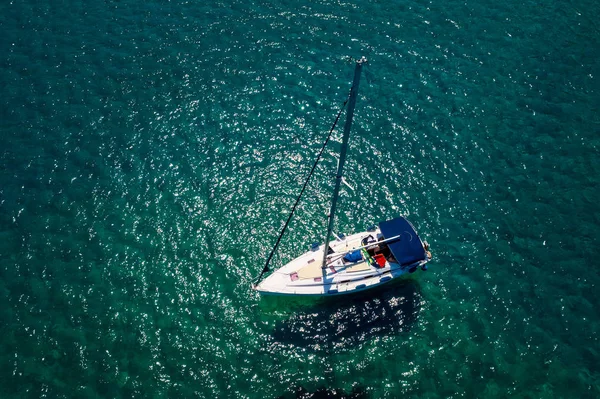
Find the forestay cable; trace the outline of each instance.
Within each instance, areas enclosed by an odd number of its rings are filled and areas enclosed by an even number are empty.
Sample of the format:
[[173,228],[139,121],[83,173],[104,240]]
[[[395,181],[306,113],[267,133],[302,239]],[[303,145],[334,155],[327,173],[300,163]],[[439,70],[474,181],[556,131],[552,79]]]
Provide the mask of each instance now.
[[291,220],[297,206],[302,196],[323,153],[325,148],[329,141],[341,115],[349,99],[348,97],[344,102],[338,113],[326,139],[308,175],[300,193],[296,200],[285,224],[282,229],[276,242],[266,261],[264,268],[256,280],[255,284],[259,283],[265,273],[269,271],[269,264]]

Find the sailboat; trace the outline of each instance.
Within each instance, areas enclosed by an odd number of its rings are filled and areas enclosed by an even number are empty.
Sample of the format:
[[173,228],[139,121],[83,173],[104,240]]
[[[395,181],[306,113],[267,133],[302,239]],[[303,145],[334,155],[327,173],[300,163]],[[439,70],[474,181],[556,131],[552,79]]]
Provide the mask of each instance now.
[[365,231],[345,236],[333,234],[334,219],[341,183],[346,183],[343,179],[343,172],[362,68],[367,61],[364,57],[356,62],[354,77],[349,97],[344,104],[348,106],[337,172],[328,220],[328,225],[324,244],[315,243],[310,250],[275,271],[263,280],[263,275],[269,271],[269,263],[291,219],[295,209],[305,189],[341,114],[341,109],[317,159],[266,263],[261,274],[253,285],[253,289],[262,294],[302,296],[329,296],[355,293],[374,288],[400,277],[414,272],[419,268],[426,271],[426,264],[431,258],[428,244],[422,241],[414,227],[408,220],[401,216],[378,223]]

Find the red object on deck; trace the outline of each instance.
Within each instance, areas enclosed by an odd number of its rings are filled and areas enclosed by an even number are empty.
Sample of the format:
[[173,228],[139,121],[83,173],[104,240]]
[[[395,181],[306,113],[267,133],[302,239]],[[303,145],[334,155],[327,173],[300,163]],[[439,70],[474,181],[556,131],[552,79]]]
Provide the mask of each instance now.
[[373,259],[376,261],[380,268],[381,268],[385,267],[386,261],[385,256],[382,254],[378,254],[373,257]]

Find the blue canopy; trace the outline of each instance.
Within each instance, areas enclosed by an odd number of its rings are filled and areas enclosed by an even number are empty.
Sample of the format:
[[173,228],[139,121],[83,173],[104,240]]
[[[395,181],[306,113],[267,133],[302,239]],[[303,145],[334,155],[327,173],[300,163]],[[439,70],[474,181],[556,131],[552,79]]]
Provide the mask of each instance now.
[[400,217],[379,223],[380,230],[385,239],[391,238],[396,236],[400,237],[387,243],[392,253],[400,265],[404,265],[411,264],[418,261],[426,259],[425,250],[420,239],[411,223],[403,217]]
[[346,254],[343,258],[344,261],[354,263],[359,261],[362,260],[362,255],[360,250],[356,250]]

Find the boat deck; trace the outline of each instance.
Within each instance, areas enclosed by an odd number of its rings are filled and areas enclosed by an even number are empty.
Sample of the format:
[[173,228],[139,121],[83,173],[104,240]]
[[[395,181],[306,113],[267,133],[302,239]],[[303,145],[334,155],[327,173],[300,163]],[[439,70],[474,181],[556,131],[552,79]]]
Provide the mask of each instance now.
[[[400,275],[408,273],[414,265],[400,266],[390,254],[389,251],[380,251],[386,254],[385,262],[380,265],[374,262],[367,250],[362,250],[363,258],[357,263],[348,263],[343,260],[344,254],[362,246],[363,240],[370,236],[373,241],[382,239],[379,229],[372,232],[361,232],[330,243],[330,247],[335,251],[330,256],[326,268],[322,268],[322,263],[324,247],[320,246],[316,251],[309,251],[277,270],[255,288],[259,291],[266,294],[289,295],[310,295],[341,294],[369,288],[386,282]],[[376,250],[370,250],[371,254]]]

